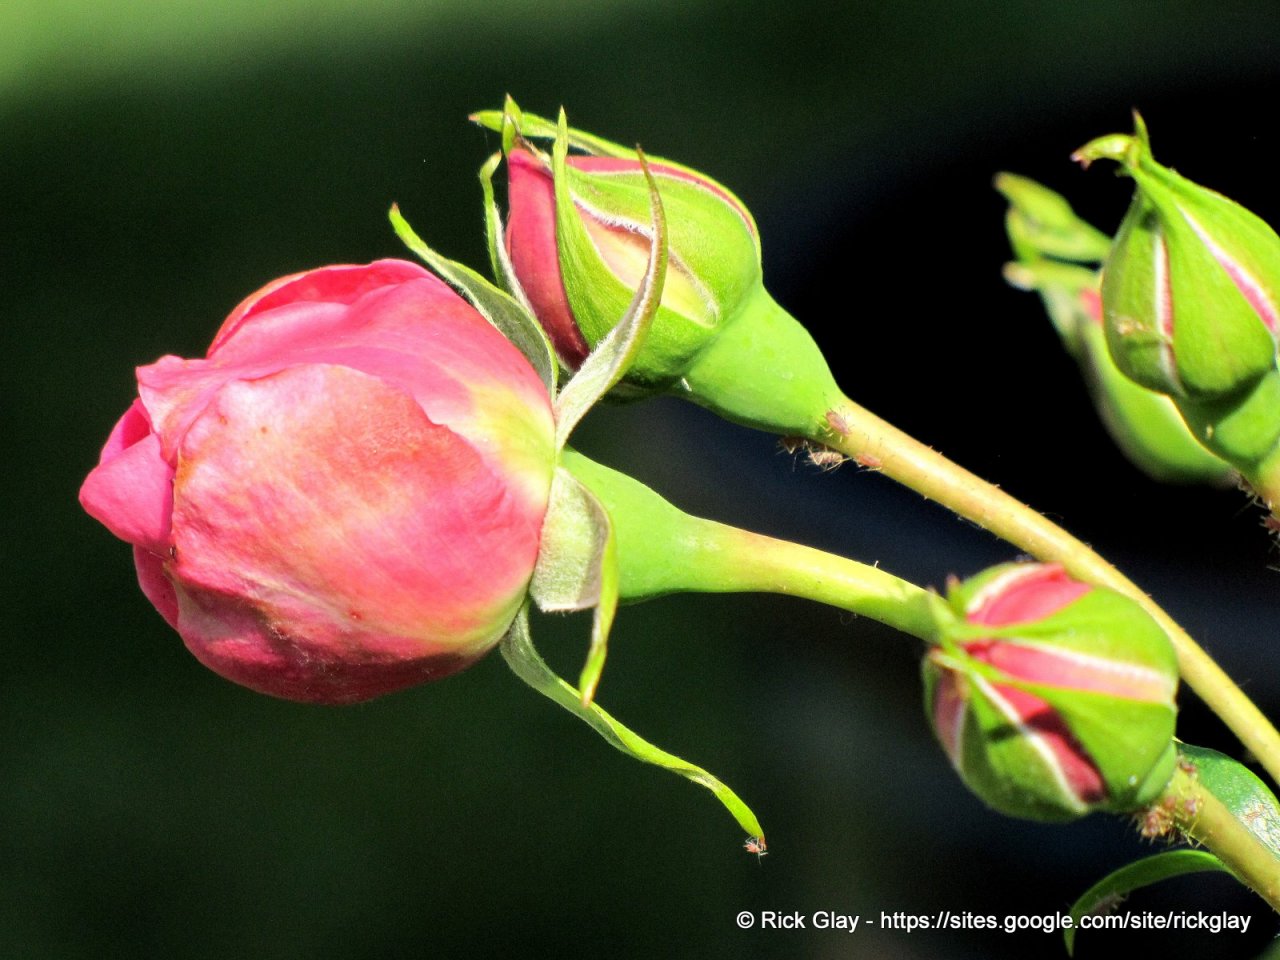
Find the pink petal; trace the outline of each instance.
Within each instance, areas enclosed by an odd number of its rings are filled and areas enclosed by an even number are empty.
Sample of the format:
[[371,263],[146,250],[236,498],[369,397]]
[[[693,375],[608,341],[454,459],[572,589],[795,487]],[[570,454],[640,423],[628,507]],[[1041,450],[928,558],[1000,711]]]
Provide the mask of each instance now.
[[[288,683],[278,695],[296,697],[297,677],[310,674],[308,700],[375,696],[378,676],[399,685],[406,663],[418,663],[418,672],[480,655],[499,638],[522,600],[537,552],[543,508],[513,495],[470,446],[450,430],[431,423],[411,398],[377,378],[342,367],[308,365],[253,381],[226,383],[195,421],[181,444],[174,509],[175,578],[180,602],[179,628],[192,650],[229,677],[239,667],[266,678],[284,658]],[[361,675],[354,688],[345,673]]]
[[209,357],[225,345],[251,317],[281,306],[302,302],[344,304],[352,303],[372,290],[404,281],[431,275],[421,266],[404,260],[386,259],[363,265],[337,265],[324,267],[278,279],[248,297],[235,308],[217,333],[208,353]]
[[[156,553],[167,552],[173,499],[172,490],[173,471],[162,457],[158,438],[148,433],[144,438],[124,448],[92,470],[81,487],[79,498],[84,509],[122,540]],[[118,448],[114,433],[108,442],[108,449]],[[128,428],[120,433],[127,436]]]
[[508,156],[509,208],[506,232],[506,245],[513,269],[539,320],[567,366],[577,368],[590,351],[572,314],[561,276],[555,229],[555,199],[551,175],[532,154],[524,150],[514,150]]
[[178,628],[178,602],[175,590],[164,570],[162,558],[141,547],[134,547],[135,566],[140,587],[147,598],[173,629]]
[[970,601],[965,615],[969,623],[1002,626],[1039,620],[1056,612],[1090,591],[1092,587],[1071,578],[1060,566],[1053,564],[1026,564],[1011,569],[987,583]]

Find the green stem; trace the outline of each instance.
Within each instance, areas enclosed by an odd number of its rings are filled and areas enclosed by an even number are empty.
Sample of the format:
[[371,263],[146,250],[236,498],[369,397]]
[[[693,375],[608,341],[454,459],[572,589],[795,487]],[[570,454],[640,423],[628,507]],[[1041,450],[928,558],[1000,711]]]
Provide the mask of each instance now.
[[[675,391],[737,422],[787,436],[804,438],[830,447],[940,503],[1042,561],[1058,563],[1080,580],[1118,591],[1135,599],[1164,627],[1176,649],[1182,678],[1222,720],[1280,784],[1280,733],[1197,643],[1150,597],[1092,549],[1043,516],[845,397],[834,381],[822,353],[803,327],[778,306],[762,287],[753,292],[725,328],[698,354]],[[1260,389],[1256,406],[1261,408],[1272,394]],[[1279,375],[1268,388],[1280,395]],[[1280,504],[1280,464],[1275,493]]]
[[1261,896],[1274,909],[1280,912],[1280,859],[1228,809],[1226,805],[1206,788],[1193,774],[1180,765],[1162,795],[1151,809],[1168,811],[1179,830],[1211,851],[1244,883]]
[[1212,658],[1148,595],[1092,549],[1026,505],[846,398],[826,413],[823,423],[813,431],[814,439],[883,472],[895,480],[940,503],[1041,560],[1060,564],[1076,578],[1131,596],[1166,630],[1176,651],[1182,678],[1238,737],[1276,781],[1280,783],[1280,733]]
[[934,633],[934,594],[880,569],[798,544],[771,538],[684,513],[637,481],[566,448],[561,462],[604,503],[612,518],[617,543],[620,597],[632,601],[678,592],[768,592],[805,598],[863,615],[924,640]]

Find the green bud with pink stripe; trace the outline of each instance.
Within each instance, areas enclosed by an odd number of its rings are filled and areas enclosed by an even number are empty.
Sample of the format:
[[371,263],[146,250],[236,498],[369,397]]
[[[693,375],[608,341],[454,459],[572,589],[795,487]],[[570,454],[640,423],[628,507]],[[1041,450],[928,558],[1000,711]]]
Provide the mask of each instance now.
[[964,782],[990,806],[1007,814],[1039,820],[1066,820],[1097,810],[1128,811],[1149,802],[1166,784],[1174,765],[1175,694],[1178,676],[1175,654],[1164,632],[1135,602],[1116,593],[1075,581],[1056,565],[1014,564],[999,566],[948,589],[949,615],[939,618],[938,636],[923,665],[927,709],[940,741]]
[[1136,184],[1135,196],[1104,267],[1102,293],[1109,345],[1119,366],[1133,379],[1159,392],[1200,401],[1217,400],[1247,389],[1275,367],[1276,335],[1280,328],[1280,238],[1264,221],[1229,198],[1192,182],[1153,160],[1145,124],[1137,116],[1135,134],[1099,137],[1074,155],[1085,165],[1096,159],[1113,159]]

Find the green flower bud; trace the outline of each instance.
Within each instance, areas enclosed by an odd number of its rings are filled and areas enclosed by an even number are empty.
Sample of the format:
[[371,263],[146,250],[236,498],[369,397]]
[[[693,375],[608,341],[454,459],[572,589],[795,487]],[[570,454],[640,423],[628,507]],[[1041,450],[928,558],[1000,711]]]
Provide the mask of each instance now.
[[926,656],[923,667],[928,713],[941,743],[965,783],[991,807],[1011,815],[1046,821],[1069,820],[1095,810],[1129,811],[1151,801],[1167,782],[1177,758],[1173,742],[1177,669],[1175,654],[1162,629],[1133,601],[1114,592],[1076,582],[1055,565],[1013,564],[996,567],[948,590],[949,615],[939,616],[937,644]]
[[[507,152],[509,209],[505,238],[507,256],[516,279],[567,364],[575,367],[617,324],[641,284],[649,252],[650,195],[643,168],[635,152],[614,144],[609,155],[547,156],[527,142],[518,142]],[[739,200],[709,177],[655,158],[647,164],[659,187],[669,229],[669,263],[660,307],[641,352],[628,374],[631,381],[663,387],[682,376],[691,359],[752,296],[763,293],[759,244],[753,219]]]
[[1198,185],[1153,161],[1144,122],[1135,115],[1135,135],[1111,135],[1092,141],[1073,155],[1085,165],[1099,158],[1115,160],[1136,183],[1135,195],[1105,264],[1102,294],[1108,344],[1120,370],[1139,383],[1160,392],[1199,403],[1215,403],[1247,393],[1276,365],[1276,334],[1280,324],[1280,239],[1266,223],[1226,197]]
[[[628,395],[670,393],[692,398],[734,421],[787,435],[823,437],[829,430],[826,414],[844,400],[813,337],[772,299],[763,285],[757,227],[743,203],[726,188],[700,172],[569,127],[562,111],[558,124],[522,111],[509,99],[502,110],[476,113],[472,120],[502,134],[508,181],[506,217],[496,207],[491,179],[499,160],[492,157],[480,172],[488,200],[489,247],[495,274],[508,291],[532,310],[566,368],[575,369],[603,343],[640,293],[653,235],[653,201],[645,171],[654,179],[666,229],[666,267],[660,305],[615,392]],[[534,145],[534,140],[552,140],[549,153]]]

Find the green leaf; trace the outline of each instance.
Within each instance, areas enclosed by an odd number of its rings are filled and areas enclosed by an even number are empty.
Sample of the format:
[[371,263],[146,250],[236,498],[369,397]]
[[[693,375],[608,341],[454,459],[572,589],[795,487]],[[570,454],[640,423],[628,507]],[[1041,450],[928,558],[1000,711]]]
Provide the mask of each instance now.
[[728,786],[706,771],[658,748],[637,735],[595,704],[584,706],[578,692],[553,672],[534,649],[530,635],[526,605],[520,612],[500,646],[503,657],[514,672],[531,687],[586,722],[614,747],[638,760],[664,768],[685,777],[711,791],[749,836],[763,839],[763,831],[756,816]]
[[607,654],[607,641],[618,603],[620,576],[615,532],[609,513],[592,492],[564,467],[558,467],[554,475],[548,510],[543,524],[541,544],[530,591],[539,608],[548,612],[564,612],[595,608],[590,649],[579,683],[583,705],[589,705],[594,696]]
[[398,206],[392,205],[389,215],[394,230],[403,243],[453,287],[460,291],[480,313],[524,354],[547,387],[549,394],[554,397],[557,379],[557,362],[548,339],[529,311],[509,295],[500,290],[471,268],[443,256],[432,249],[416,234],[400,212]]
[[1166,879],[1190,873],[1213,871],[1230,872],[1213,854],[1200,850],[1180,849],[1157,854],[1127,865],[1113,872],[1087,890],[1071,908],[1072,926],[1065,928],[1063,932],[1068,954],[1073,956],[1075,936],[1079,920],[1087,914],[1108,912],[1119,899],[1134,891]]
[[[661,198],[643,154],[636,152],[648,183],[651,205],[651,227],[649,256],[642,282],[623,317],[597,345],[556,399],[557,447],[563,448],[576,425],[590,408],[622,378],[639,353],[645,337],[660,306],[668,259],[667,228]],[[566,167],[568,143],[566,119],[562,111],[560,118],[560,133],[552,153],[558,224],[576,223],[585,232],[577,216],[561,216],[559,211],[572,210],[572,199],[568,193]],[[558,244],[563,254],[567,244],[558,238]]]
[[1261,779],[1237,761],[1216,751],[1183,743],[1178,745],[1181,759],[1194,765],[1196,777],[1203,787],[1216,797],[1228,810],[1239,821],[1275,855],[1280,858],[1280,804],[1273,793]]

